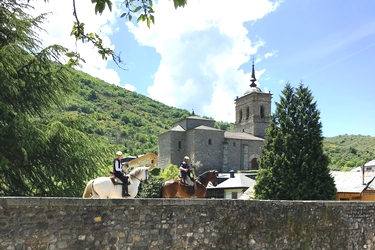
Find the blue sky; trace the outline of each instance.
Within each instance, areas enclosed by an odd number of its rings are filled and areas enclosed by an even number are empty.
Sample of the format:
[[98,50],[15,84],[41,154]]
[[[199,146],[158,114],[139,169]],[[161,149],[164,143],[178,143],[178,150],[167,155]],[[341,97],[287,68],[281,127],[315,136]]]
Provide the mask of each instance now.
[[254,56],[257,82],[262,91],[271,91],[273,98],[272,113],[286,82],[296,87],[301,82],[311,90],[320,111],[324,137],[330,137],[345,134],[375,135],[374,87],[375,79],[375,0],[329,0],[293,0],[277,1],[257,0],[227,1],[189,0],[187,6],[175,10],[171,0],[161,0],[154,4],[155,16],[155,24],[149,30],[144,23],[139,24],[121,19],[120,1],[114,1],[115,7],[112,12],[106,12],[101,16],[94,16],[94,7],[89,0],[77,1],[77,11],[82,22],[86,23],[86,30],[100,33],[105,43],[121,55],[127,70],[120,69],[111,61],[102,61],[91,45],[77,43],[69,36],[73,20],[71,1],[51,0],[47,4],[40,0],[30,2],[36,7],[37,12],[54,11],[44,28],[48,32],[40,35],[46,44],[58,43],[72,49],[78,49],[87,62],[81,69],[89,74],[174,107],[186,109],[202,116],[212,117],[218,121],[235,122],[234,98],[242,95],[249,88],[252,58]]

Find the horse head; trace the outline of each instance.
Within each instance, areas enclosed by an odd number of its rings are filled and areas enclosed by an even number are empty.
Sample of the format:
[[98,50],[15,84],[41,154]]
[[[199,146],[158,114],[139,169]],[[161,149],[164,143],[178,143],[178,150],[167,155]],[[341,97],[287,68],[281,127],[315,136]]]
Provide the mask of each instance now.
[[209,181],[214,185],[212,186],[217,186],[218,182],[217,184],[217,173],[219,173],[215,170],[210,170],[210,174]]
[[205,183],[204,185],[207,185],[209,181],[210,182],[215,186],[217,185],[217,178],[216,170],[209,170],[211,171],[207,171],[198,176],[197,180]]
[[148,175],[149,167],[142,166],[144,167],[138,167],[134,169],[134,170],[129,173],[129,175],[141,181],[143,181],[144,184],[148,184]]

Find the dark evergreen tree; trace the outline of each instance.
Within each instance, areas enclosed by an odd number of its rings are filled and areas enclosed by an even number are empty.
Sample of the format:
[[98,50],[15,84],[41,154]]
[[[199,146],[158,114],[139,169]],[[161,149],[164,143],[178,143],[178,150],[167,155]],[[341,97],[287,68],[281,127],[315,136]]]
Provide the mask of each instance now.
[[280,103],[276,103],[276,112],[271,116],[269,129],[267,129],[265,143],[262,149],[262,156],[260,160],[260,168],[254,189],[255,193],[255,198],[260,199],[289,200],[333,200],[336,196],[336,187],[328,169],[329,159],[323,152],[323,145],[322,126],[320,120],[320,113],[317,109],[317,104],[313,101],[313,97],[311,91],[301,83],[297,88],[293,88],[288,82],[280,97]]
[[37,32],[41,30],[40,25],[45,19],[45,15],[34,17],[26,13],[32,7],[22,1],[12,0],[1,0],[0,5],[0,150],[0,195],[55,196],[80,196],[87,180],[96,175],[104,168],[108,151],[102,147],[103,141],[93,136],[88,136],[75,128],[80,126],[79,121],[73,119],[56,121],[48,118],[49,111],[54,111],[56,107],[61,107],[65,96],[71,93],[75,83],[71,77],[71,70],[58,60],[66,52],[66,48],[56,45],[43,48]]

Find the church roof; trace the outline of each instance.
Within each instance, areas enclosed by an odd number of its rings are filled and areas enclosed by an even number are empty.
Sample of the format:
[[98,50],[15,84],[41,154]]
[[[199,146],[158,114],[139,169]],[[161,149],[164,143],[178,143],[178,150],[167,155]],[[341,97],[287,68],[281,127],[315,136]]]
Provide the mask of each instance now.
[[[212,119],[209,119],[197,116],[188,116],[190,117],[186,117],[185,119],[189,119],[202,120],[207,120],[212,121]],[[183,118],[182,120],[184,120]]]
[[169,130],[170,131],[178,131],[185,132],[185,130],[181,127],[183,126],[178,125]]
[[206,125],[201,125],[197,127],[192,130],[204,130],[219,131],[224,131],[222,130],[211,127],[205,126]]
[[264,139],[254,136],[254,135],[242,132],[233,132],[225,131],[224,136],[224,138],[229,139],[247,140],[258,141],[264,141]]

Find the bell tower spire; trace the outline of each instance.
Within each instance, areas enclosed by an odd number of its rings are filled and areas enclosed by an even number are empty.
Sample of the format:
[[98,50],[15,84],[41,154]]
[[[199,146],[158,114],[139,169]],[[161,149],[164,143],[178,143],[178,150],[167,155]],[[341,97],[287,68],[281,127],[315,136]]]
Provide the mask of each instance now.
[[250,87],[257,87],[257,85],[255,83],[256,80],[254,66],[254,58],[253,56],[252,71],[251,77],[250,79],[250,83],[251,81]]
[[235,99],[236,119],[234,125],[234,132],[242,132],[250,134],[260,138],[265,138],[265,132],[268,126],[271,113],[271,101],[272,95],[270,92],[266,93],[263,93],[256,83],[257,80],[255,76],[254,63],[254,57],[253,57],[251,78],[250,79],[251,84],[249,89],[245,92],[243,96]]

